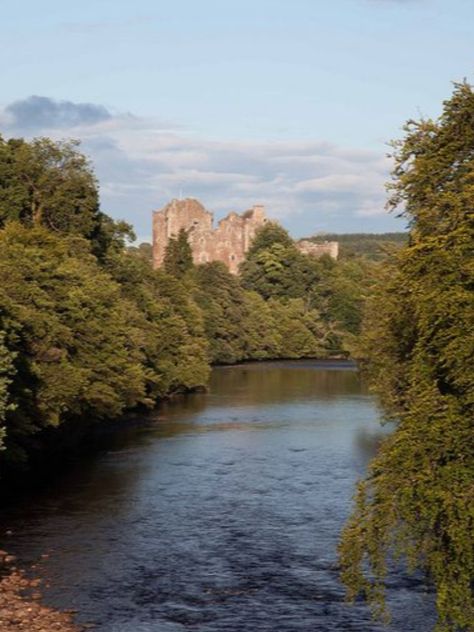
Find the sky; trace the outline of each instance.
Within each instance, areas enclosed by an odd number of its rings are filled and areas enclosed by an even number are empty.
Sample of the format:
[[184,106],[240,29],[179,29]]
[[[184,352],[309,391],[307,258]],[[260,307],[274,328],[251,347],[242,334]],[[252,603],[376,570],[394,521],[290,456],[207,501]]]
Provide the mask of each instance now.
[[385,187],[391,168],[388,141],[401,137],[406,119],[439,116],[443,99],[450,97],[453,81],[474,81],[474,0],[248,0],[83,0],[74,3],[61,0],[1,0],[0,133],[4,136],[80,138],[83,151],[91,158],[100,184],[102,210],[133,225],[139,240],[151,240],[151,212],[175,197],[196,197],[219,218],[233,210],[240,212],[263,203],[269,216],[281,222],[296,238],[322,232],[380,232],[405,229],[405,220],[385,211]]

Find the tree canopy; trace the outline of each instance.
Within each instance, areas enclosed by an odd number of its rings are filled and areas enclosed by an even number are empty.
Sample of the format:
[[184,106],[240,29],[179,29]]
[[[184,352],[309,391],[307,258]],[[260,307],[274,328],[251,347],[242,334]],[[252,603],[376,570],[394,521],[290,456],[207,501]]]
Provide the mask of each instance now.
[[181,229],[176,237],[172,236],[169,241],[165,251],[163,266],[166,272],[178,278],[182,277],[193,268],[193,259],[192,250],[188,241],[187,234],[184,229]]
[[126,247],[126,239],[133,236],[128,225],[111,220],[100,208],[97,184],[91,165],[74,141],[57,142],[44,138],[31,141],[0,138],[0,426],[5,448],[1,462],[27,465],[30,451],[50,440],[54,428],[80,428],[91,420],[110,419],[138,406],[151,407],[161,398],[183,390],[202,388],[207,382],[211,364],[278,358],[324,357],[348,353],[350,339],[357,334],[371,270],[354,261],[341,266],[327,257],[318,260],[300,252],[285,229],[270,221],[257,234],[247,254],[240,277],[233,275],[219,262],[195,266],[185,230],[170,238],[161,270],[152,270],[150,244]]
[[384,274],[376,294],[368,302],[363,330],[361,359],[390,419],[397,420],[396,430],[385,442],[371,465],[368,478],[360,484],[355,510],[345,529],[341,544],[342,575],[352,597],[362,592],[379,615],[384,612],[384,584],[393,554],[406,557],[410,567],[422,568],[437,588],[438,631],[471,630],[474,619],[473,579],[474,575],[474,291],[474,92],[467,83],[456,85],[438,120],[409,121],[405,128],[405,139],[394,144],[395,165],[390,207],[399,209],[410,221],[409,244],[402,250]]
[[122,246],[122,236],[130,232],[130,227],[124,223],[116,223],[109,217],[100,211],[97,182],[88,159],[78,151],[78,143],[74,141],[65,141],[55,142],[47,138],[41,138],[28,142],[22,139],[12,139],[5,141],[0,135],[0,227],[10,220],[19,221],[27,226],[42,226],[54,232],[69,233],[83,236],[91,242],[93,252],[100,256],[117,240]]

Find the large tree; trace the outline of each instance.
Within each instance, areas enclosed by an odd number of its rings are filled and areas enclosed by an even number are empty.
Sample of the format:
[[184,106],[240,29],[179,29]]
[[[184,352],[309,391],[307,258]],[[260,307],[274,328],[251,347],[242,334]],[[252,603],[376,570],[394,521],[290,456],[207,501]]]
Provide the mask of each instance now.
[[139,252],[130,249],[126,252],[114,252],[106,258],[106,267],[112,276],[120,285],[122,296],[136,306],[134,326],[137,332],[136,344],[141,349],[146,370],[148,396],[154,400],[158,397],[184,389],[192,389],[205,385],[209,375],[209,367],[207,361],[207,345],[201,311],[193,301],[188,290],[180,280],[162,270],[153,270],[150,262]]
[[243,288],[258,292],[265,300],[272,297],[287,298],[303,298],[309,307],[314,306],[319,283],[323,274],[324,264],[315,258],[304,254],[300,252],[286,230],[277,224],[270,222],[259,229],[243,263],[239,266]]
[[11,400],[16,407],[6,415],[7,443],[13,453],[15,446],[24,445],[23,440],[41,428],[58,425],[68,419],[84,417],[109,418],[140,402],[146,402],[145,373],[141,348],[137,343],[133,328],[135,305],[121,298],[120,287],[97,263],[83,238],[59,236],[41,227],[27,228],[17,223],[10,223],[0,234],[0,310],[6,334],[5,341],[14,358],[15,376],[9,388]]
[[474,187],[474,91],[466,82],[456,85],[438,120],[408,121],[405,139],[394,144],[395,167],[389,206],[400,209],[410,223],[410,244],[401,251],[374,298],[369,301],[363,330],[364,348],[363,360],[373,384],[380,396],[388,418],[398,423],[371,465],[367,479],[360,485],[355,510],[345,529],[341,544],[342,575],[352,597],[361,592],[372,604],[378,614],[384,614],[384,581],[390,569],[390,559],[393,554],[405,556],[411,568],[422,568],[437,589],[438,631],[474,630],[474,575]]
[[29,142],[23,139],[11,139],[7,141],[0,136],[0,228],[10,220],[16,220],[27,226],[42,226],[54,232],[80,235],[90,241],[94,254],[101,256],[116,242],[122,245],[122,237],[130,232],[130,227],[122,222],[117,223],[100,211],[97,181],[89,161],[79,150],[77,141],[63,141],[55,142],[47,138],[39,138]]
[[197,266],[194,275],[194,279],[197,286],[194,293],[195,300],[203,312],[206,332],[209,343],[209,358],[211,363],[233,363],[245,358],[244,348],[245,322],[246,309],[244,292],[237,278],[231,274],[223,263],[217,261]]
[[211,262],[196,267],[194,277],[196,287],[194,293],[195,299],[203,312],[206,334],[209,341],[209,358],[212,363],[231,363],[246,359],[258,360],[279,357],[281,348],[280,340],[270,306],[255,292],[245,291],[236,276],[230,273],[222,262]]
[[178,236],[170,238],[165,251],[163,266],[166,272],[177,278],[181,278],[193,268],[193,259],[192,250],[188,240],[188,236],[186,230],[180,229]]

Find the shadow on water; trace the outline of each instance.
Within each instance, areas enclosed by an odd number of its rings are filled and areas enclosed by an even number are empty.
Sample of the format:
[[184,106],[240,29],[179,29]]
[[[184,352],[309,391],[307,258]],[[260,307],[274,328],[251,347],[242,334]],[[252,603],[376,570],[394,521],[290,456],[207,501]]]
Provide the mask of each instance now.
[[[8,542],[0,542],[26,563],[37,561],[44,552],[50,556],[40,564],[50,584],[46,597],[55,606],[78,609],[80,621],[94,622],[100,632],[175,632],[193,629],[200,632],[279,632],[347,630],[369,632],[382,630],[371,618],[364,605],[346,606],[338,578],[336,550],[338,535],[348,515],[355,484],[388,429],[380,427],[377,409],[351,365],[308,362],[270,363],[217,368],[213,372],[209,392],[190,395],[165,403],[152,414],[104,434],[100,452],[77,464],[33,496],[3,511],[1,527],[15,532]],[[395,614],[390,632],[427,632],[433,619],[432,598],[422,583],[396,572],[388,593]]]

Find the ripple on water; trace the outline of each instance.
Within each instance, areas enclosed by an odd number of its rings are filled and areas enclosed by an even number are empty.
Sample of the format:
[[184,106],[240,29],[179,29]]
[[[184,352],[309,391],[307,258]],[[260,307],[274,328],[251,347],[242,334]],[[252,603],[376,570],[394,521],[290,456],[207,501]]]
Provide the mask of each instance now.
[[19,505],[1,519],[19,526],[7,546],[25,562],[37,559],[45,550],[52,553],[41,565],[51,585],[46,595],[53,605],[79,609],[81,621],[95,622],[97,632],[309,632],[349,631],[354,632],[427,632],[433,620],[432,597],[419,577],[410,578],[398,570],[389,581],[389,598],[394,610],[394,621],[388,629],[373,623],[364,604],[347,607],[338,577],[336,550],[339,533],[348,514],[355,486],[384,431],[380,428],[373,400],[365,393],[354,372],[334,365],[306,362],[215,369],[209,393],[165,404],[155,421],[111,437],[109,451],[96,456],[32,500]]

